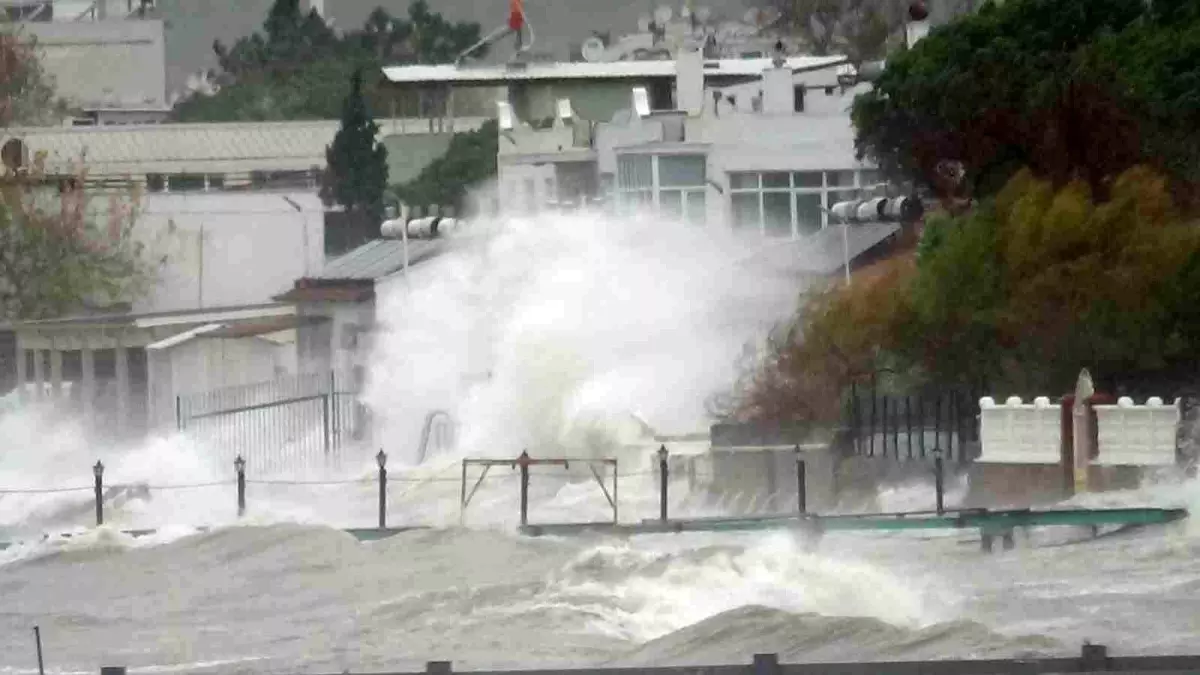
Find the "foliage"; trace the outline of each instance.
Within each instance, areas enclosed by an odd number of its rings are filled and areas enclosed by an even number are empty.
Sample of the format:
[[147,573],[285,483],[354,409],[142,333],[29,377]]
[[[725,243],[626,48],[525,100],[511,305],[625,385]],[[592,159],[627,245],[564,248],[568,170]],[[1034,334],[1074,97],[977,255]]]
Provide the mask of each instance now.
[[884,369],[943,385],[988,383],[998,390],[1053,392],[1069,387],[1081,367],[1090,367],[1108,387],[1154,378],[1200,365],[1200,313],[1193,298],[1200,292],[1200,228],[1179,213],[1165,177],[1148,167],[1136,166],[1117,176],[1105,200],[1098,199],[1082,179],[1059,187],[1023,168],[997,194],[966,215],[935,214],[928,221],[917,255],[896,257],[855,274],[850,285],[836,285],[809,295],[786,334],[769,342],[766,357],[737,386],[735,418],[760,421],[829,420],[838,414],[837,403],[849,385]]
[[376,217],[382,213],[383,194],[387,184],[388,167],[386,149],[378,138],[379,127],[372,119],[363,96],[361,73],[355,72],[351,79],[350,91],[344,100],[340,127],[326,153],[326,165],[321,180],[320,196],[326,206],[337,204],[350,211],[359,211]]
[[844,52],[854,63],[880,58],[885,54],[893,29],[901,24],[900,17],[894,15],[895,3],[880,3],[873,0],[759,0],[758,4],[775,15],[773,29],[802,38],[816,56]]
[[761,360],[744,373],[724,411],[725,416],[742,421],[765,422],[826,421],[835,419],[840,409],[840,395],[852,382],[868,380],[901,346],[900,337],[906,335],[912,309],[906,293],[915,269],[911,258],[901,257],[879,263],[871,269],[857,272],[851,285],[832,285],[815,289],[806,295],[796,319],[768,338]]
[[35,55],[36,42],[31,39],[22,41],[17,31],[0,24],[0,129],[11,125],[22,126],[35,126],[57,124],[66,106],[56,98],[52,77],[46,73]]
[[933,31],[910,50],[892,56],[872,91],[857,97],[851,114],[857,130],[856,146],[860,156],[869,158],[889,173],[934,186],[938,163],[949,159],[965,164],[967,185],[977,197],[992,194],[1020,167],[1026,166],[1060,184],[1081,176],[1098,195],[1113,176],[1148,158],[1142,139],[1148,130],[1141,119],[1131,114],[1120,89],[1111,86],[1111,79],[1100,67],[1084,68],[1096,43],[1125,40],[1148,22],[1144,3],[1122,0],[1010,0],[1001,4],[989,3],[980,10]]
[[1181,309],[1187,305],[1171,293],[1189,273],[1190,260],[1200,252],[1200,233],[1176,208],[1164,177],[1140,165],[1125,171],[1114,181],[1107,201],[1097,200],[1084,180],[1076,180],[1060,188],[1026,170],[1019,171],[994,198],[967,216],[934,223],[938,233],[922,250],[912,291],[921,339],[908,348],[909,358],[944,381],[984,377],[1039,388],[1061,386],[1084,366],[1111,373],[1162,368],[1200,346],[1186,336]]
[[[160,260],[153,260],[148,242],[134,230],[139,217],[140,191],[94,195],[86,187],[87,171],[79,170],[67,176],[47,176],[39,170],[18,177],[8,173],[0,178],[0,321],[52,318],[87,306],[105,306],[135,299],[153,283]],[[95,213],[94,204],[106,204],[102,214]]]
[[489,120],[476,130],[454,134],[445,154],[429,164],[411,182],[393,188],[397,197],[412,206],[449,205],[460,210],[470,188],[497,174],[498,130],[495,120]]
[[[299,0],[275,0],[261,30],[227,48],[218,42],[213,45],[222,70],[220,91],[211,96],[197,95],[178,103],[172,115],[178,121],[255,121],[298,119],[330,119],[337,116],[342,84],[358,71],[377,73],[383,65],[399,63],[446,63],[479,39],[481,27],[475,23],[452,23],[430,10],[426,0],[415,0],[409,7],[407,18],[394,17],[380,7],[371,13],[362,28],[339,36],[332,31],[318,14],[300,12]],[[374,76],[364,82],[364,95],[375,110],[389,103]]]

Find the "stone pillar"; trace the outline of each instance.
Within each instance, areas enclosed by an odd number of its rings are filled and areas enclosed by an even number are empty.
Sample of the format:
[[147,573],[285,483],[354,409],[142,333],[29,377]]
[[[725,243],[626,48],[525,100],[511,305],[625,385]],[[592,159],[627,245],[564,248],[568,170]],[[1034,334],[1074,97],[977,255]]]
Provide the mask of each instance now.
[[44,351],[39,349],[32,350],[34,362],[33,363],[35,391],[34,392],[34,399],[39,401],[43,398],[45,382],[45,358]]
[[87,348],[81,351],[81,379],[82,389],[81,393],[83,417],[90,422],[94,416],[94,404],[96,395],[94,349]]
[[1091,398],[1095,392],[1092,380],[1087,369],[1083,369],[1077,379],[1072,416],[1073,439],[1072,437],[1074,489],[1075,494],[1088,492],[1088,474],[1093,449],[1092,444],[1094,436],[1092,432]]
[[127,347],[117,346],[115,352],[115,365],[117,385],[117,433],[123,436],[128,428],[128,422],[130,398],[130,379],[128,355]]
[[23,404],[28,398],[27,384],[29,375],[28,370],[28,351],[22,346],[19,336],[17,339],[17,347],[15,351],[16,359],[16,373],[18,392],[18,398]]
[[51,391],[55,400],[60,399],[62,395],[63,357],[62,351],[53,345],[49,352]]

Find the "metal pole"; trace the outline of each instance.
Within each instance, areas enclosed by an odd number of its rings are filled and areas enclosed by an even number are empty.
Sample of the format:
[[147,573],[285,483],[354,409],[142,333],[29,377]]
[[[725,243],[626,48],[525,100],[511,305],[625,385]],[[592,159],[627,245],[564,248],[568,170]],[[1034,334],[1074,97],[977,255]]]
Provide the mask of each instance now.
[[175,407],[176,417],[177,431],[183,431],[182,397],[178,395],[176,396]]
[[460,526],[465,522],[465,512],[467,497],[467,483],[468,463],[465,457],[462,461],[461,489],[460,500]]
[[44,667],[42,643],[40,633],[40,627],[35,625],[33,629],[35,638],[38,668],[39,675],[44,675]]
[[323,452],[327,460],[330,452],[330,404],[330,394],[322,396],[323,401],[322,414],[323,438]]
[[381,449],[376,457],[379,468],[378,480],[379,484],[378,503],[378,526],[381,530],[386,529],[387,489],[387,471],[386,467],[387,455]]
[[659,461],[660,481],[660,520],[665,523],[668,519],[668,495],[669,473],[668,461],[669,453],[663,444],[657,452]]
[[246,490],[245,467],[245,461],[239,454],[235,460],[235,468],[237,480],[237,511],[238,517],[242,517],[246,510]]
[[529,454],[524,450],[518,459],[518,463],[520,468],[520,525],[525,527],[528,523],[528,499],[529,477]]
[[848,232],[848,223],[843,223],[842,233],[843,253],[844,258],[845,280],[848,286],[850,284],[851,278],[849,267],[850,260],[849,257]]
[[944,507],[944,465],[941,448],[935,448],[934,452],[936,503],[936,510],[938,515],[943,515],[945,510]]
[[804,515],[807,511],[806,478],[806,467],[803,455],[798,443],[795,448],[796,460],[796,468],[798,499],[798,512]]
[[99,459],[93,467],[94,477],[95,518],[97,526],[103,526],[103,478],[104,466]]

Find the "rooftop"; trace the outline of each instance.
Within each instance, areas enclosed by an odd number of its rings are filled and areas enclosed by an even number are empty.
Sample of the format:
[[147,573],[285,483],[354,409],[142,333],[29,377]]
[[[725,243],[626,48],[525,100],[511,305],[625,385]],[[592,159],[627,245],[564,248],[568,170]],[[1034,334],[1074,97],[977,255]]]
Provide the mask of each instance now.
[[[336,120],[310,121],[167,124],[77,127],[17,127],[0,130],[0,144],[11,138],[23,139],[31,156],[40,151],[46,153],[46,169],[61,172],[84,156],[90,175],[122,175],[134,173],[217,173],[258,170],[305,170],[324,163],[325,147],[331,143],[340,123]],[[380,136],[429,133],[430,122],[426,118],[379,119]],[[475,129],[482,125],[486,118],[461,118],[455,120],[456,129]]]
[[[474,83],[478,84],[523,81],[642,79],[657,77],[675,77],[677,63],[673,60],[648,60],[643,61],[540,63],[530,63],[521,67],[489,66],[458,67],[454,65],[416,65],[383,67],[384,76],[393,84]],[[708,77],[755,77],[773,65],[771,58],[705,60],[704,71]],[[795,56],[787,58],[787,66],[796,71],[819,69],[848,62],[846,56]]]

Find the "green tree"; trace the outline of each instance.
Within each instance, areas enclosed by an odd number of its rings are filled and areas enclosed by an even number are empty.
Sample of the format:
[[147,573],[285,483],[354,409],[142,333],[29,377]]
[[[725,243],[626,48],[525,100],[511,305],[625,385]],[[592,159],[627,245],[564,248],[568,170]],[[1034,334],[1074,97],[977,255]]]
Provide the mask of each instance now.
[[322,201],[328,206],[336,204],[351,212],[357,212],[376,219],[382,214],[383,193],[387,185],[387,150],[378,138],[379,127],[372,118],[363,95],[362,78],[357,70],[351,78],[350,91],[344,100],[340,128],[331,145],[326,148],[327,165],[322,175],[320,193]]
[[[81,169],[64,175],[49,175],[45,170],[45,153],[29,157],[19,140],[10,140],[4,145],[4,165],[0,167],[0,321],[50,318],[90,305],[102,305],[133,300],[148,288],[162,259],[154,259],[155,241],[136,231],[141,193],[112,191],[98,196],[87,189],[87,172]],[[30,43],[19,42],[12,33],[0,33],[0,95],[5,105],[0,109],[0,122],[23,124],[53,121],[60,105]]]
[[800,38],[816,56],[843,52],[855,62],[880,58],[886,53],[890,39],[902,25],[901,17],[895,12],[896,3],[881,3],[874,0],[758,0],[757,5],[774,16],[769,27],[776,32]]
[[498,129],[495,120],[489,120],[474,131],[455,133],[445,154],[429,164],[412,181],[394,188],[394,192],[400,199],[413,206],[446,205],[461,209],[469,189],[496,175],[497,171]]
[[852,110],[858,154],[875,162],[889,174],[936,186],[939,165],[947,160],[959,162],[967,169],[964,183],[977,197],[995,193],[1018,168],[1027,166],[1061,184],[1079,175],[1100,192],[1108,179],[1146,158],[1139,120],[1128,113],[1119,96],[1097,72],[1078,67],[1096,40],[1134,28],[1145,20],[1145,3],[1122,0],[1009,0],[1001,4],[987,3],[983,8],[934,31],[913,48],[893,55],[871,92],[858,96]]
[[[232,47],[213,44],[221,66],[220,91],[211,96],[195,95],[177,104],[172,118],[184,122],[310,119],[331,119],[337,117],[342,85],[356,71],[376,73],[385,65],[409,63],[446,63],[479,39],[481,27],[476,23],[452,23],[430,10],[426,0],[417,0],[409,6],[407,17],[396,17],[377,7],[368,17],[362,28],[339,36],[333,33],[318,14],[300,12],[298,0],[275,0],[261,31],[237,41]],[[363,93],[373,108],[381,109],[391,102],[388,93],[380,88],[378,77],[365,79]]]

